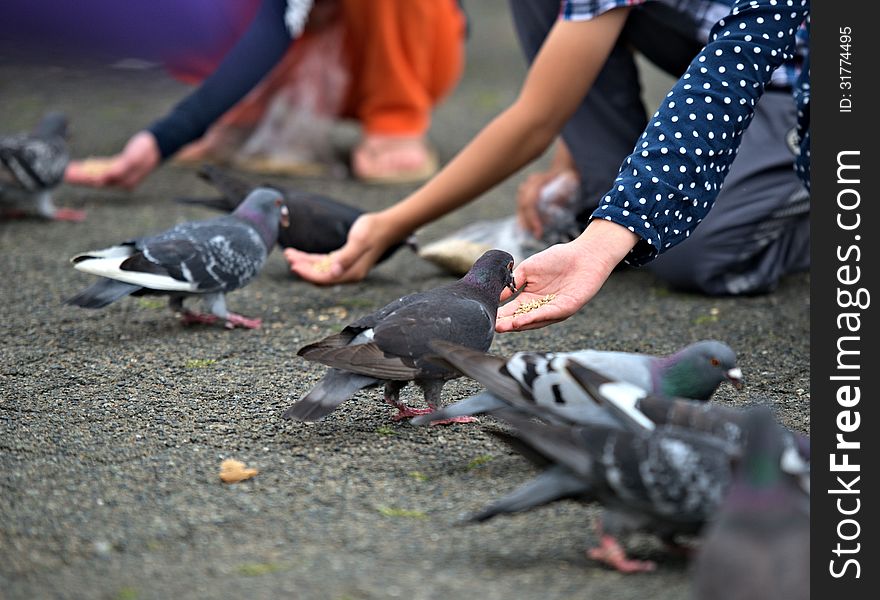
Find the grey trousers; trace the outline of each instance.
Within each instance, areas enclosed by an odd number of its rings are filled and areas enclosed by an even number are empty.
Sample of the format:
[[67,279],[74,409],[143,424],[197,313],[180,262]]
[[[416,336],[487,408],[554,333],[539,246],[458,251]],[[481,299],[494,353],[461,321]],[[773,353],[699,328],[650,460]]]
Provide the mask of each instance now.
[[[796,111],[793,98],[788,92],[769,91],[759,100],[754,118],[744,134],[738,154],[711,211],[686,242],[668,250],[646,267],[674,288],[714,295],[765,293],[775,288],[783,275],[809,269],[809,196],[794,170],[794,154],[786,139],[795,126]],[[610,190],[623,159],[630,154],[647,121],[647,113],[641,99],[641,88],[633,51],[638,51],[658,67],[678,78],[703,45],[696,39],[694,23],[661,3],[648,3],[632,10],[622,33],[591,90],[561,132],[581,176],[580,225],[585,226],[600,197]],[[559,0],[509,0],[516,31],[527,60],[532,60],[558,17]]]

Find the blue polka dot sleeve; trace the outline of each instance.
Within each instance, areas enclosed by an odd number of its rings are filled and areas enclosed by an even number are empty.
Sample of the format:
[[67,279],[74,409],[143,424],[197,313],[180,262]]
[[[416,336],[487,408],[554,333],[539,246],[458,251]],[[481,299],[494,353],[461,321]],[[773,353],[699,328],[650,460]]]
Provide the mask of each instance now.
[[776,68],[793,57],[796,33],[809,14],[809,0],[741,0],[736,2],[730,14],[716,24],[710,35],[710,41],[671,90],[649,122],[631,155],[625,159],[614,185],[591,216],[613,221],[636,233],[642,238],[625,261],[630,264],[640,265],[648,262],[667,249],[685,240],[710,210],[739,147],[741,136],[753,116],[754,107]]

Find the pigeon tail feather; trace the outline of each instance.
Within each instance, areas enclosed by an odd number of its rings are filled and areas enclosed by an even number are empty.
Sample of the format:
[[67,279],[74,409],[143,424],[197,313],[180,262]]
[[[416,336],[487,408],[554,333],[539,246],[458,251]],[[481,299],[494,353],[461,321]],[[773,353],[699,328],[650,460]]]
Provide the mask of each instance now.
[[464,399],[442,408],[430,414],[420,416],[411,420],[412,425],[420,425],[427,424],[433,421],[442,420],[463,416],[471,416],[482,413],[490,413],[495,410],[508,407],[508,404],[495,396],[490,392],[483,392]]
[[472,349],[456,343],[440,340],[432,340],[429,344],[442,360],[463,374],[483,384],[491,392],[502,398],[507,398],[521,394],[519,384],[505,372],[506,359]]
[[348,373],[338,369],[330,369],[324,377],[308,394],[285,411],[281,416],[286,419],[310,422],[317,421],[329,414],[360,389],[379,383],[376,378]]
[[582,496],[590,490],[589,486],[584,480],[577,477],[570,471],[558,465],[547,470],[476,514],[470,517],[471,521],[483,522],[501,514],[507,514],[526,511],[558,500]]
[[102,279],[74,296],[64,301],[65,304],[94,309],[102,308],[114,302],[119,299],[142,289],[142,287],[137,285],[109,279]]
[[249,194],[256,187],[247,182],[216,166],[209,164],[205,164],[200,167],[198,173],[199,177],[209,182],[217,188],[223,195],[226,200],[225,209],[232,212]]

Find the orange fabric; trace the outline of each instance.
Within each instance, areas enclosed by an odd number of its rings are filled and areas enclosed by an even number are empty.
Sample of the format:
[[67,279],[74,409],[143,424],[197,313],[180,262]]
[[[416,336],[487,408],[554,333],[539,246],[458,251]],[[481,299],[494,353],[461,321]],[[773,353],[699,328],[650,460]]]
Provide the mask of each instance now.
[[[358,119],[366,134],[421,135],[428,130],[432,108],[455,87],[463,68],[465,19],[455,0],[342,0],[341,24],[345,29],[346,48],[350,69],[350,82],[343,116]],[[293,44],[280,62],[254,90],[221,118],[220,124],[248,127],[258,124],[272,99],[291,79],[292,67],[299,61],[310,43],[326,29],[322,29],[311,33],[307,32]]]

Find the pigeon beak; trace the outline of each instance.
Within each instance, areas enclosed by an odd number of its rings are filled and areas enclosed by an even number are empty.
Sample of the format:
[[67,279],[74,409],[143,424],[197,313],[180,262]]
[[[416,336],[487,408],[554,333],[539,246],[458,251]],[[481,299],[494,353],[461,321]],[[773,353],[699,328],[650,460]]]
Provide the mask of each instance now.
[[740,390],[743,388],[743,378],[741,369],[737,367],[730,369],[725,373],[727,378],[735,388],[735,389]]
[[286,205],[282,204],[281,207],[281,212],[280,223],[283,228],[289,227],[290,223],[289,214],[289,210]]
[[511,261],[507,266],[508,271],[510,275],[510,280],[507,285],[508,289],[513,293],[516,294],[517,290],[515,279],[513,275],[513,267],[514,263]]

